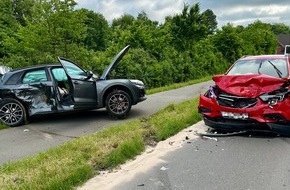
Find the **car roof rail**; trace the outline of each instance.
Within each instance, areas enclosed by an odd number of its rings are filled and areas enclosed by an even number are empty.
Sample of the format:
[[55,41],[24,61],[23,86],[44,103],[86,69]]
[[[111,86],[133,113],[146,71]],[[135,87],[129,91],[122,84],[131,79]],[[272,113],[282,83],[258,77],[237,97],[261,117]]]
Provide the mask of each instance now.
[[290,53],[290,45],[285,45],[284,54],[284,55],[288,55],[289,57]]

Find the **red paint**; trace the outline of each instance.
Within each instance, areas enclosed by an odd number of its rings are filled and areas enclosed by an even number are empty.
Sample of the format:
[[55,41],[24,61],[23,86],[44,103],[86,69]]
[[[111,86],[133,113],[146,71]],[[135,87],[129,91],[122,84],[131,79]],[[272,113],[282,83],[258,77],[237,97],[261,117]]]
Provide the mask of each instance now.
[[218,87],[223,91],[234,95],[246,97],[250,98],[254,98],[262,94],[267,93],[280,88],[287,80],[288,79],[278,78],[273,77],[266,75],[262,75],[256,74],[254,75],[218,75],[213,77],[213,79]]

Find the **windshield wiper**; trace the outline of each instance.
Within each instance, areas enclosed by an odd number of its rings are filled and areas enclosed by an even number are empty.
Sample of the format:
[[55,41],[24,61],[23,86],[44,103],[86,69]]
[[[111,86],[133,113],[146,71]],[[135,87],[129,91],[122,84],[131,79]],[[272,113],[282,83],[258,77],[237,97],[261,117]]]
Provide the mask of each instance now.
[[273,67],[276,71],[280,79],[281,77],[282,79],[282,73],[269,59],[268,61]]
[[264,61],[262,61],[259,63],[258,74],[261,74],[260,70],[262,65],[262,62]]

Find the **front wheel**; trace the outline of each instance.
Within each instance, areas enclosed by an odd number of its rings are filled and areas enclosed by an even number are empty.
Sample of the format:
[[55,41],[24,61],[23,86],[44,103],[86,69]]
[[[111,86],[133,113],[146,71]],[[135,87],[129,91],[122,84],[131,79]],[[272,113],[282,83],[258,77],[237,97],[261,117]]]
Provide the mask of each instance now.
[[26,115],[26,111],[23,105],[18,101],[14,99],[12,99],[8,98],[10,99],[4,99],[4,100],[0,102],[0,121],[6,125],[10,126],[11,127],[17,126],[23,124],[23,123],[25,120]]
[[125,118],[131,110],[132,102],[131,98],[127,92],[120,90],[115,90],[108,94],[107,98],[106,99],[106,108],[109,114],[113,117],[120,119]]

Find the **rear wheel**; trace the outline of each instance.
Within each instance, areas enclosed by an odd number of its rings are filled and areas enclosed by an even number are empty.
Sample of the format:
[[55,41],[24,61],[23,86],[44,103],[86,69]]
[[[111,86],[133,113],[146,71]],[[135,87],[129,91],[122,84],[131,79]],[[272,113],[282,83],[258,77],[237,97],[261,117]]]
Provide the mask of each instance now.
[[126,92],[121,90],[117,90],[110,92],[106,99],[106,108],[109,114],[113,117],[121,119],[126,117],[130,111],[131,110],[132,102],[130,95]]
[[5,124],[12,127],[20,125],[25,121],[26,113],[26,111],[23,105],[18,101],[14,99],[8,98],[10,99],[4,99],[0,104],[0,121]]

